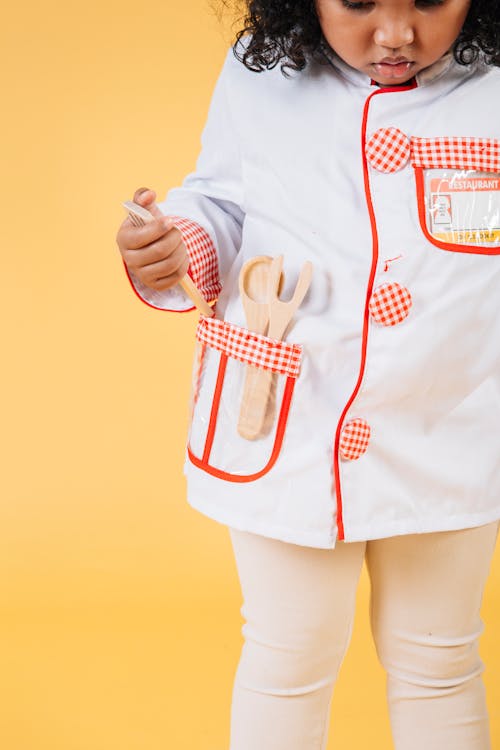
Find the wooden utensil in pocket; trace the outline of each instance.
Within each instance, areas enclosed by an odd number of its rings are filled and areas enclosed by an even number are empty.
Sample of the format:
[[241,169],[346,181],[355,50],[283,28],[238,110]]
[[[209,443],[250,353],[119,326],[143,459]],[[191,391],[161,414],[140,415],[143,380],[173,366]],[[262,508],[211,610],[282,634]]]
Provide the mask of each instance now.
[[[312,275],[312,265],[308,260],[301,270],[292,298],[286,303],[279,299],[280,286],[282,279],[283,256],[278,256],[266,267],[267,273],[260,272],[258,284],[250,290],[249,277],[252,271],[251,260],[243,267],[240,276],[240,290],[249,328],[251,322],[260,322],[261,328],[257,333],[265,333],[262,323],[266,317],[267,336],[276,340],[281,340],[295,312],[302,302],[310,286]],[[247,439],[254,440],[262,434],[265,425],[274,372],[247,365],[238,425],[238,434]],[[251,298],[252,304],[249,304],[249,292],[254,296],[260,295],[261,302]],[[258,305],[258,309],[253,306]]]
[[[247,328],[253,332],[265,335],[269,324],[269,290],[270,270],[273,258],[269,256],[257,256],[247,261],[243,266],[239,275],[239,291],[245,313]],[[238,424],[238,433],[244,438],[252,440],[258,437],[261,427],[260,410],[255,411],[260,401],[258,394],[260,369],[247,364],[245,371],[245,377]]]

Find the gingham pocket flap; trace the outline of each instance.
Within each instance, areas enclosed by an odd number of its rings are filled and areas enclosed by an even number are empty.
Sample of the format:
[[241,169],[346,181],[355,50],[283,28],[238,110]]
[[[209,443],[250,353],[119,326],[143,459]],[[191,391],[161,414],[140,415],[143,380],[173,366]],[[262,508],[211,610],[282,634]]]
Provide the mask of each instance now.
[[276,373],[296,378],[299,374],[302,355],[302,345],[275,340],[241,327],[231,324],[226,321],[200,316],[196,334],[198,340],[236,360]]
[[428,169],[458,169],[488,172],[500,172],[500,140],[481,137],[446,137],[426,138],[412,137],[410,142],[411,150],[411,163],[413,167]]

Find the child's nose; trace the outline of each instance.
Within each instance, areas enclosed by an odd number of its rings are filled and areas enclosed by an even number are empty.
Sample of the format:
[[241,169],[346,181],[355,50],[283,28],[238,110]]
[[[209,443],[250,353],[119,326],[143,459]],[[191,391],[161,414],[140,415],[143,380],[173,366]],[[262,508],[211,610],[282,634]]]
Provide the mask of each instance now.
[[387,17],[379,23],[374,33],[374,40],[377,45],[385,48],[396,49],[400,49],[413,43],[414,39],[414,34],[413,27],[409,20],[400,15],[396,17]]

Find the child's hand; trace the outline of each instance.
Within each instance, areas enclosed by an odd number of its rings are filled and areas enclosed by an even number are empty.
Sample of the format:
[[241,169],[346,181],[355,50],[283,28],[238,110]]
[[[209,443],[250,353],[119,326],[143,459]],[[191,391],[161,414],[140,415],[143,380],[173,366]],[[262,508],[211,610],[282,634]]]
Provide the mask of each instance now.
[[135,191],[133,200],[151,212],[156,219],[140,227],[136,227],[128,216],[119,228],[116,238],[119,250],[126,265],[143,284],[158,291],[165,290],[175,285],[187,272],[189,264],[189,257],[180,231],[174,227],[172,219],[165,217],[154,203],[156,196],[155,192],[147,188],[141,188]]

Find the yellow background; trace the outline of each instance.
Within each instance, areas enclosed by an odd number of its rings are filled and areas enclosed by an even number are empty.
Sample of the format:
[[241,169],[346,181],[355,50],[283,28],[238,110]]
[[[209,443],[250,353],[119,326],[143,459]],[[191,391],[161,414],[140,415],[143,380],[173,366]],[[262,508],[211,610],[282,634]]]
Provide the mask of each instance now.
[[[153,186],[161,197],[193,168],[212,87],[231,37],[227,18],[222,26],[205,0],[163,1],[12,2],[0,24],[2,64],[2,314],[2,492],[0,534],[0,743],[10,750],[228,750],[230,691],[241,645],[241,598],[227,530],[188,507],[182,470],[195,314],[171,315],[146,308],[130,291],[113,238],[124,215],[120,204],[140,185]],[[363,572],[354,636],[334,698],[330,749],[390,748],[383,679],[370,641],[367,616],[368,580]],[[482,641],[494,743],[500,749],[500,605],[500,556],[497,550],[482,613],[488,627]]]

